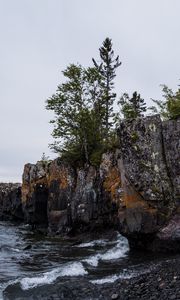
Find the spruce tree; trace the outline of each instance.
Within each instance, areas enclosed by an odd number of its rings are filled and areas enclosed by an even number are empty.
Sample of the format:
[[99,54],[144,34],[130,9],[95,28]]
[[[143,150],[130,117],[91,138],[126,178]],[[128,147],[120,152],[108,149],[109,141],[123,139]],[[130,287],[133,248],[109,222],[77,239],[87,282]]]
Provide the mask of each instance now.
[[116,93],[113,92],[114,84],[114,79],[116,75],[116,69],[122,64],[119,60],[119,56],[118,56],[114,58],[114,52],[112,48],[112,41],[110,38],[106,38],[103,43],[102,47],[99,48],[100,58],[101,60],[99,64],[98,64],[94,58],[92,59],[94,64],[94,65],[101,76],[102,78],[102,82],[101,82],[103,90],[102,100],[102,104],[104,108],[104,118],[105,134],[105,138],[106,136],[107,138],[109,129],[112,125],[111,121],[110,121],[113,116],[113,104],[116,97]]
[[88,100],[91,104],[92,102],[92,108],[94,112],[95,115],[94,122],[96,122],[96,130],[97,128],[99,135],[99,137],[102,141],[103,137],[103,127],[104,122],[105,110],[103,104],[103,93],[104,91],[102,87],[102,77],[101,75],[95,67],[89,67],[88,69],[87,67],[85,74],[86,74],[87,88],[88,93],[87,94],[89,98]]
[[135,118],[143,116],[147,109],[144,99],[142,99],[140,94],[139,94],[135,91],[132,95],[131,99],[127,93],[125,93],[123,94],[118,103],[119,104],[121,105],[120,110],[122,114],[125,119]]

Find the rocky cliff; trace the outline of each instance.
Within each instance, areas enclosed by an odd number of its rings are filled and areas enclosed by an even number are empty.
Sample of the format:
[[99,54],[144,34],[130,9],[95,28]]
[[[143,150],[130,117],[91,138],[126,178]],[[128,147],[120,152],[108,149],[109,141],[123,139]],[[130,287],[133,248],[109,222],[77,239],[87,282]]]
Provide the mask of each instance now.
[[17,183],[0,183],[0,220],[23,220],[24,216],[23,215],[21,197],[21,184]]
[[[99,168],[88,166],[81,168],[75,168],[58,158],[50,162],[40,161],[35,164],[26,164],[24,168],[21,198],[19,188],[4,194],[0,191],[1,212],[7,216],[11,210],[17,212],[19,207],[21,216],[21,203],[23,208],[25,221],[37,228],[42,228],[53,234],[72,234],[78,232],[88,232],[94,230],[100,230],[112,227],[117,229],[128,238],[131,247],[141,248],[164,251],[180,251],[180,168],[179,164],[180,124],[180,120],[173,120],[162,122],[158,115],[141,119],[125,121],[120,124],[118,132],[120,144],[119,149],[104,154]],[[17,205],[14,210],[15,199],[17,199]]]
[[180,120],[173,120],[162,122],[158,116],[154,116],[127,122],[123,122],[120,126],[119,131],[121,154],[121,158],[119,162],[119,170],[121,173],[121,178],[123,191],[124,207],[119,209],[119,215],[120,229],[121,233],[127,236],[132,247],[143,247],[153,250],[157,249],[163,251],[169,250],[180,251],[180,150]]
[[50,163],[41,161],[36,164],[29,164],[25,165],[23,176],[22,193],[22,201],[25,214],[25,219],[37,227],[48,227],[48,232],[63,234],[76,231],[89,231],[113,226],[117,226],[117,213],[121,195],[121,185],[120,174],[118,169],[116,155],[112,153],[108,153],[103,155],[102,163],[98,169],[92,166],[87,166],[81,169],[74,168],[60,159],[56,159]]

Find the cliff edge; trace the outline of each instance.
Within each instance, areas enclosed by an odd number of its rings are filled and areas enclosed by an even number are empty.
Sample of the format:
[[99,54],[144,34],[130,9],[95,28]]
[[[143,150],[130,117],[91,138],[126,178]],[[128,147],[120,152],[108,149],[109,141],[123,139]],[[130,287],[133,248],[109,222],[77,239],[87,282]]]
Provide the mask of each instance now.
[[13,215],[23,219],[34,227],[45,230],[51,234],[59,234],[63,235],[105,230],[109,228],[117,229],[122,234],[128,238],[131,248],[142,248],[157,251],[165,251],[178,252],[180,248],[180,150],[180,120],[171,120],[162,122],[158,115],[139,119],[123,121],[118,128],[119,148],[111,152],[104,153],[99,167],[87,165],[82,168],[76,168],[59,158],[52,161],[40,161],[35,164],[26,164],[24,168],[22,188],[18,187],[0,187],[0,216],[6,216]]

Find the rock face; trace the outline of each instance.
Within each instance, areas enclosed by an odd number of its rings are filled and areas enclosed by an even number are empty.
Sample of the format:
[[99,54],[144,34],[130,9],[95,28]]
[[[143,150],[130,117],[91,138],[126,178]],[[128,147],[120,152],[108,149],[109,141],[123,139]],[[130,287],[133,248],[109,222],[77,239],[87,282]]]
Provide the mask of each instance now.
[[119,167],[121,174],[121,178],[123,191],[124,207],[119,209],[119,213],[120,229],[121,233],[127,236],[132,247],[142,247],[154,250],[159,250],[164,251],[168,250],[180,251],[180,245],[180,167],[179,165],[180,161],[179,157],[180,149],[180,121],[166,121],[163,124],[158,116],[154,116],[122,123],[119,130],[121,153],[121,158],[119,162]]
[[118,170],[117,161],[114,154],[104,154],[101,166],[98,170],[92,166],[88,166],[81,169],[75,169],[60,159],[56,159],[50,163],[40,162],[34,165],[30,164],[25,165],[23,176],[22,193],[22,200],[26,221],[40,227],[48,227],[48,232],[63,234],[75,231],[88,231],[97,228],[103,228],[106,226],[117,226],[117,209],[121,191],[120,175]]
[[40,161],[36,164],[28,164],[24,167],[22,190],[22,203],[26,221],[38,227],[46,227],[50,233],[66,234],[71,232],[88,231],[113,226],[128,238],[131,247],[141,248],[164,251],[180,251],[180,168],[179,164],[180,120],[162,122],[158,115],[142,119],[131,120],[121,123],[118,132],[121,147],[114,152],[104,153],[99,169],[92,166],[86,166],[82,169],[74,168],[60,159],[49,162]]
[[21,199],[21,184],[17,183],[18,184],[8,183],[0,183],[0,220],[23,220],[23,215]]

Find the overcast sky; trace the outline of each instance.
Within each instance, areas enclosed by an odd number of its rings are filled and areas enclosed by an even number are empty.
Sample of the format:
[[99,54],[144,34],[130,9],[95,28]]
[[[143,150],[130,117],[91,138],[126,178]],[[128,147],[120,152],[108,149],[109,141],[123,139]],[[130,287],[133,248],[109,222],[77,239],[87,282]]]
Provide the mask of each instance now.
[[180,26],[180,0],[0,0],[0,144],[0,181],[21,181],[24,163],[35,162],[41,158],[43,152],[52,157],[55,155],[48,150],[48,145],[52,140],[51,136],[52,126],[48,123],[51,118],[51,114],[45,110],[45,100],[55,92],[58,83],[62,81],[61,71],[70,63],[80,63],[85,66],[91,65],[91,57],[98,58],[98,50],[102,42],[107,36],[112,38],[115,53],[119,55],[123,65],[118,69],[116,83],[116,90],[119,95],[124,92],[130,93],[137,89],[150,105],[150,98],[161,98],[160,84],[164,83],[176,90],[180,76],[179,68],[180,62],[180,42],[179,38]]

